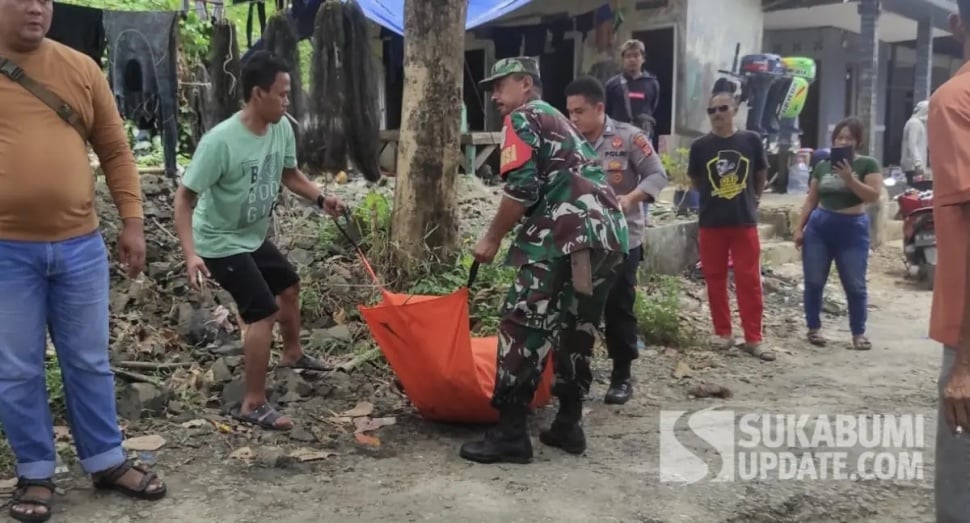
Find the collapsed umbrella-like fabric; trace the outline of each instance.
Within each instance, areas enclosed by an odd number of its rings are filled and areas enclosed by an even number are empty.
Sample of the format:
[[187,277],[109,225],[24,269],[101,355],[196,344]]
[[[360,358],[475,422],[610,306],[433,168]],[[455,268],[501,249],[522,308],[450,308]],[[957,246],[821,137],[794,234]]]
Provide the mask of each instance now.
[[[360,311],[382,353],[399,379],[408,398],[423,418],[434,421],[461,423],[487,423],[498,421],[498,411],[491,406],[497,368],[498,337],[472,337],[469,326],[469,288],[465,287],[445,296],[407,295],[382,291],[382,301],[374,306],[359,306]],[[553,365],[546,365],[531,406],[535,408],[549,404],[553,377]],[[376,282],[376,276],[365,259],[360,257]]]

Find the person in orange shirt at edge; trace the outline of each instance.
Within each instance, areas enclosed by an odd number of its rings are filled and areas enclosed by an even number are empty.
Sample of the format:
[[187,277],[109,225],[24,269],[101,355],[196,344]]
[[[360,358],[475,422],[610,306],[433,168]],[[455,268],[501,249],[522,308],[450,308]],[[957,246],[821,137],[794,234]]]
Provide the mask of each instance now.
[[934,196],[934,216],[938,247],[937,280],[947,282],[934,288],[930,325],[930,337],[944,346],[938,388],[940,397],[935,455],[935,491],[936,521],[943,523],[970,523],[970,397],[970,268],[970,145],[970,0],[958,0],[959,15],[951,15],[950,24],[953,33],[963,44],[965,64],[954,77],[937,89],[931,98],[927,126]]
[[[10,516],[19,521],[46,521],[51,515],[56,455],[45,377],[46,333],[50,334],[62,373],[67,415],[82,469],[91,476],[97,488],[118,490],[131,497],[154,500],[166,495],[166,485],[148,469],[127,459],[117,418],[114,378],[109,365],[109,255],[98,226],[93,174],[85,142],[89,142],[100,159],[105,178],[120,217],[119,258],[131,278],[136,276],[146,265],[141,192],[136,163],[112,92],[102,70],[90,57],[46,38],[54,8],[52,0],[0,0],[0,97],[0,423],[16,457],[18,486],[9,507]],[[71,106],[73,115],[64,119],[30,90],[34,84],[21,85],[22,73]]]

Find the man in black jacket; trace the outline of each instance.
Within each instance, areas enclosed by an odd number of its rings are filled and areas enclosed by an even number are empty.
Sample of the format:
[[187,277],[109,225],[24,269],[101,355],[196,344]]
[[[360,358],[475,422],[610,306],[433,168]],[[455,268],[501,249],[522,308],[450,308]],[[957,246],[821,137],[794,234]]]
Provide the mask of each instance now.
[[607,115],[614,120],[635,125],[640,128],[652,139],[654,123],[653,116],[659,102],[660,88],[657,78],[652,74],[643,70],[645,55],[645,46],[640,40],[629,40],[620,48],[624,71],[609,80],[606,84],[606,100],[605,107]]

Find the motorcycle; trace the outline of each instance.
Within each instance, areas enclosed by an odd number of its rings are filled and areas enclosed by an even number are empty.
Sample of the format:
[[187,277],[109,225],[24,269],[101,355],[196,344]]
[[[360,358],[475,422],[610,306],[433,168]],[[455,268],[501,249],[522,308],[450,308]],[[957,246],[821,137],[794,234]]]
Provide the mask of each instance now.
[[[903,221],[903,239],[904,255],[908,276],[916,278],[929,290],[933,290],[935,283],[935,273],[937,261],[937,251],[933,210],[933,196],[932,189],[925,191],[908,189],[895,197],[899,207],[898,215]],[[896,182],[892,177],[887,179]]]
[[817,77],[816,63],[813,59],[802,57],[783,57],[772,54],[755,54],[739,56],[741,44],[737,44],[731,70],[717,71],[733,79],[722,78],[717,81],[716,88],[726,81],[740,88],[740,101],[747,102],[748,110],[746,129],[760,134],[769,156],[775,158],[776,167],[768,183],[775,193],[787,193],[789,168],[796,156],[793,151],[800,149],[798,118],[804,107],[809,87]]

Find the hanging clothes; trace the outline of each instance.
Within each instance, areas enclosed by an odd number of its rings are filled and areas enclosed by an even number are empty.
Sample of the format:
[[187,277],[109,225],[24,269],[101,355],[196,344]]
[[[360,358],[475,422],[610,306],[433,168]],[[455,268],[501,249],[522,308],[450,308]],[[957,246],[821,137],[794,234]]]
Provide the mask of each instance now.
[[119,108],[126,118],[142,125],[151,125],[159,130],[162,135],[166,173],[174,178],[177,168],[176,159],[178,140],[177,104],[178,96],[176,29],[178,13],[174,11],[158,12],[104,11],[104,28],[109,44],[110,67],[109,75]]
[[389,30],[382,28],[380,34],[380,38],[384,43],[384,59],[386,71],[386,78],[389,83],[394,83],[403,80],[404,46],[404,38]]
[[547,29],[545,25],[527,27],[523,29],[524,37],[524,43],[523,56],[537,56],[545,54],[546,45],[548,33]]
[[[198,17],[203,20],[217,20],[223,18],[223,12],[224,2],[221,0],[183,0],[183,13],[189,13],[192,9],[191,5],[194,1],[195,6],[195,10]],[[212,11],[210,14],[208,7],[210,4],[212,7]]]
[[499,27],[492,30],[491,40],[492,38],[495,48],[495,56],[496,60],[518,56],[520,55],[524,36],[524,31],[520,28],[507,28]]
[[61,3],[57,3],[53,10],[52,22],[47,37],[69,47],[90,56],[100,67],[102,64],[106,42],[103,20],[104,10]]

